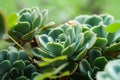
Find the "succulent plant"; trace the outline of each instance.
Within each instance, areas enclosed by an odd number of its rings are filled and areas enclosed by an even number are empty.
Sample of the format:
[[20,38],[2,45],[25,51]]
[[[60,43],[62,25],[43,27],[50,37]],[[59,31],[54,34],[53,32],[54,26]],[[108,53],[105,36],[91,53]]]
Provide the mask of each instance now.
[[[119,64],[120,60],[113,60],[117,58],[116,57],[120,58],[120,34],[119,36],[120,32],[119,28],[117,28],[113,31],[109,31],[109,27],[120,26],[120,23],[115,23],[113,16],[107,14],[97,15],[82,15],[75,18],[75,20],[70,21],[54,28],[50,28],[55,24],[53,22],[46,24],[45,25],[45,21],[47,14],[47,10],[42,10],[44,11],[39,12],[39,10],[36,6],[36,8],[28,9],[23,9],[18,15],[11,16],[13,17],[16,16],[17,22],[13,20],[13,23],[8,21],[10,23],[9,26],[12,27],[8,32],[9,39],[5,35],[3,38],[3,34],[5,33],[6,24],[4,20],[4,16],[0,13],[0,39],[5,38],[6,38],[7,41],[11,40],[16,44],[11,45],[15,47],[11,47],[4,49],[2,48],[0,51],[0,79],[3,80],[81,80],[119,80],[119,68],[120,68]],[[20,48],[16,47],[20,50],[15,49],[16,45],[20,47]],[[109,61],[112,60],[114,61]]]
[[39,12],[39,10],[36,6],[35,8],[29,9],[25,8],[27,9],[24,9],[21,11],[20,12],[18,15],[18,22],[14,25],[12,29],[10,29],[8,33],[10,36],[16,40],[26,40],[24,41],[29,40],[30,40],[34,38],[34,36],[38,33],[40,28],[43,27],[43,26],[45,22],[46,17],[48,12],[47,10],[42,10],[44,11]]
[[31,63],[28,59],[28,57],[23,50],[17,51],[16,49],[12,48],[10,49],[12,50],[8,50],[6,49],[0,50],[0,79],[3,80],[34,80],[32,79],[36,76],[35,75],[39,74],[37,72],[37,67]]
[[[83,15],[76,17],[76,20],[85,27],[83,27],[83,31],[85,31],[89,30],[89,29],[93,31],[97,36],[96,42],[94,46],[102,49],[104,51],[101,51],[105,53],[103,54],[108,54],[115,57],[115,55],[116,57],[118,53],[117,53],[120,49],[119,47],[120,45],[119,41],[120,37],[120,33],[119,29],[117,32],[112,33],[107,31],[106,28],[108,26],[114,24],[114,20],[113,16],[106,14],[102,14],[104,15],[93,15],[91,16],[87,15]],[[114,56],[113,54],[114,52]]]
[[[42,62],[46,62],[44,60],[44,58],[47,58],[52,59],[57,58],[61,56],[67,56],[67,60],[66,58],[63,60],[60,59],[58,62],[53,60],[51,60],[55,62],[52,62],[55,67],[58,67],[63,64],[68,63],[68,65],[65,65],[67,66],[63,68],[63,72],[64,70],[66,71],[70,71],[71,74],[76,69],[77,69],[78,65],[77,61],[78,62],[84,58],[87,52],[94,44],[96,40],[96,35],[91,31],[90,30],[83,33],[82,30],[82,28],[80,24],[75,21],[71,21],[69,22],[64,24],[56,28],[51,29],[48,34],[44,34],[38,35],[36,37],[38,44],[40,47],[39,49],[39,47],[34,49],[33,51],[33,55],[38,58],[42,60]],[[70,69],[69,65],[70,66],[72,67]],[[71,64],[72,64],[74,65],[71,66]]]
[[120,60],[119,59],[117,60],[109,61],[105,67],[104,71],[98,72],[96,78],[97,76],[97,80],[120,80]]
[[101,24],[108,25],[113,23],[114,21],[114,17],[108,14],[104,14],[100,15],[81,15],[76,17],[75,20],[76,20],[81,24],[83,24],[90,28],[96,26],[100,25]]
[[61,27],[54,28],[47,34],[38,35],[36,38],[38,43],[41,46],[39,47],[43,46],[41,47],[43,48],[39,49],[45,53],[40,53],[41,57],[43,55],[41,54],[48,53],[45,55],[48,55],[48,57],[55,57],[63,55],[66,55],[73,60],[77,61],[81,60],[84,56],[86,52],[86,50],[90,49],[94,44],[96,39],[96,35],[91,31],[87,31],[84,33],[82,33],[81,29],[82,31],[82,29],[80,25],[74,22],[68,22],[70,23],[66,23],[60,26]]

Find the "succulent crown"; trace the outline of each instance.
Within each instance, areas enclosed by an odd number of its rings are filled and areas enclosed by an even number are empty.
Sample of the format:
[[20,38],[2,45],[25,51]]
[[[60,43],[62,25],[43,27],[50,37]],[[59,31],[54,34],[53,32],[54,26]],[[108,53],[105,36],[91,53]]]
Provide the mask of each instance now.
[[10,50],[4,49],[5,50],[0,50],[0,79],[3,80],[18,80],[25,79],[23,80],[32,79],[33,77],[32,75],[36,74],[33,72],[37,72],[37,68],[32,64],[31,63],[28,59],[28,57],[23,50],[18,51],[15,49]]
[[48,10],[45,10],[41,12],[39,10],[36,6],[35,8],[30,9],[26,9],[28,8],[22,10],[18,15],[18,19],[19,19],[15,26],[13,26],[13,27],[9,32],[10,36],[11,36],[15,39],[20,40],[18,39],[25,40],[29,40],[33,39],[34,35],[35,37],[36,31],[39,31],[37,29],[43,26],[44,24],[44,22],[48,12],[46,11]]
[[41,46],[44,48],[40,50],[42,51],[40,52],[44,52],[44,53],[40,53],[40,55],[44,54],[45,52],[47,56],[48,55],[51,57],[55,57],[63,55],[68,55],[66,56],[71,57],[73,58],[74,56],[74,60],[80,60],[80,56],[81,58],[83,53],[84,55],[86,52],[86,50],[90,49],[93,45],[96,39],[95,40],[96,36],[92,31],[87,31],[84,33],[82,33],[82,26],[81,28],[80,24],[77,23],[77,24],[74,22],[70,22],[74,24],[72,26],[70,23],[66,23],[64,24],[59,27],[53,29],[47,34],[38,35],[36,39],[37,39],[37,41],[40,45]]

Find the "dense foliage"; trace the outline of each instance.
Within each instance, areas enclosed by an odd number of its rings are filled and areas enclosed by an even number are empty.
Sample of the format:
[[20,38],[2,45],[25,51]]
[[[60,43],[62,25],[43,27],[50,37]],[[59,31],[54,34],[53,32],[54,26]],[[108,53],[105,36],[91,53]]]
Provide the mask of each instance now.
[[[0,13],[0,39],[9,44],[5,47],[0,49],[0,79],[3,80],[109,80],[119,80],[119,68],[120,70],[119,62],[120,54],[119,56],[120,46],[120,33],[119,28],[120,23],[119,22],[115,22],[114,17],[108,14],[96,15],[81,15],[77,17],[73,20],[71,20],[63,24],[56,26],[55,26],[54,22],[45,23],[47,22],[45,22],[47,15],[47,10],[39,11],[39,9],[37,8],[28,9],[26,8],[21,11],[17,14],[12,15],[9,17],[6,16],[2,13]],[[11,28],[6,28],[9,27]]]

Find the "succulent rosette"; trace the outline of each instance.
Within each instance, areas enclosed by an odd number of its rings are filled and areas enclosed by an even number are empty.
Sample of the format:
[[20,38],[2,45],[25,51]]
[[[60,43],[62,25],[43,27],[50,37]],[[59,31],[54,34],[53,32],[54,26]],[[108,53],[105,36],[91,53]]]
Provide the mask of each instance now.
[[[62,71],[70,71],[71,74],[75,72],[78,67],[78,62],[83,59],[86,55],[87,51],[92,48],[96,40],[96,35],[90,30],[87,31],[83,33],[82,31],[82,27],[81,26],[78,22],[74,21],[69,21],[69,22],[52,29],[47,33],[49,34],[44,34],[38,35],[37,34],[36,39],[38,43],[39,47],[35,48],[34,47],[33,54],[36,58],[38,58],[43,61],[39,61],[41,66],[41,62],[45,62],[47,63],[45,59],[43,58],[48,58],[48,62],[49,64],[50,65],[54,65],[56,68],[64,64],[68,64],[66,66],[62,68]],[[62,59],[60,57],[62,56],[66,56],[66,58]],[[53,59],[51,63],[51,64],[49,62],[50,61],[49,59]],[[70,65],[71,67],[69,67]],[[72,66],[71,65],[72,63]]]
[[28,57],[23,50],[21,50],[17,51],[16,49],[12,48],[9,50],[6,49],[0,50],[0,79],[3,80],[33,80],[33,78],[38,74],[37,70],[38,71],[37,67],[30,62],[28,58]]
[[120,35],[120,30],[119,30],[115,32],[108,32],[106,29],[107,25],[109,28],[109,25],[113,25],[115,22],[114,17],[110,15],[106,14],[101,14],[103,15],[90,15],[92,16],[87,15],[83,15],[76,17],[76,20],[85,27],[82,29],[85,31],[90,29],[91,30],[97,35],[97,37],[96,42],[94,46],[102,49],[105,54],[107,53],[108,54],[115,57],[115,55],[116,57],[118,53],[116,52],[119,52],[120,48],[119,47],[120,43],[119,42],[120,37],[119,33]]
[[14,25],[12,29],[10,29],[8,33],[9,33],[10,36],[16,40],[29,40],[33,39],[38,32],[39,32],[38,29],[39,28],[43,27],[46,17],[48,13],[48,11],[46,10],[44,10],[40,12],[38,8],[36,6],[35,8],[29,9],[26,8],[26,9],[21,10],[19,14],[18,15],[18,22]]

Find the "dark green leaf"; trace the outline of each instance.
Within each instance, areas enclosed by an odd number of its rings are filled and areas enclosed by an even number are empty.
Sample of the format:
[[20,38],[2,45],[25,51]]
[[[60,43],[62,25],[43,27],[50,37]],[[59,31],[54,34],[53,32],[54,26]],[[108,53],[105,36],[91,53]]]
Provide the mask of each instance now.
[[24,13],[20,15],[19,21],[21,22],[25,22],[32,23],[32,19],[31,14],[27,12],[28,13]]
[[18,60],[13,63],[13,67],[14,67],[18,70],[23,70],[25,66],[25,64],[22,60]]
[[23,40],[32,40],[35,36],[37,32],[36,33],[37,28],[33,29],[32,31],[30,31],[23,36],[22,37]]
[[5,60],[1,62],[0,65],[0,74],[3,74],[9,71],[11,67],[11,65],[10,61],[6,60]]
[[40,15],[36,18],[35,19],[32,23],[32,29],[37,28],[35,27],[40,27],[41,17]]
[[28,77],[29,79],[31,77],[32,73],[37,71],[37,69],[34,65],[30,64],[31,65],[27,65],[24,69],[24,75]]
[[107,60],[105,57],[99,57],[95,59],[94,65],[98,67],[102,70],[103,70],[108,61]]
[[91,67],[87,60],[83,59],[85,60],[82,60],[79,64],[79,69],[82,74],[86,76],[88,75],[88,71],[92,72],[92,71]]
[[0,62],[1,62],[7,58],[8,51],[6,50],[0,50]]
[[[18,24],[14,26],[14,30],[15,30],[24,34],[25,34],[30,31],[30,24],[27,22],[19,22]],[[16,36],[17,36],[17,35],[16,34]]]
[[95,59],[98,57],[102,56],[102,54],[99,50],[95,49],[91,49],[87,54],[88,54],[88,60],[92,67],[93,66],[94,66]]
[[19,53],[15,51],[12,51],[8,53],[8,60],[12,63],[17,60],[19,59]]

